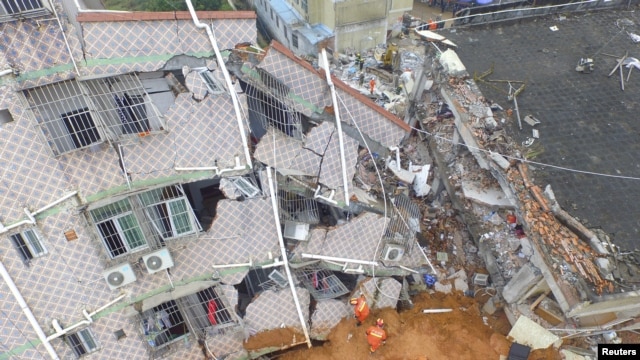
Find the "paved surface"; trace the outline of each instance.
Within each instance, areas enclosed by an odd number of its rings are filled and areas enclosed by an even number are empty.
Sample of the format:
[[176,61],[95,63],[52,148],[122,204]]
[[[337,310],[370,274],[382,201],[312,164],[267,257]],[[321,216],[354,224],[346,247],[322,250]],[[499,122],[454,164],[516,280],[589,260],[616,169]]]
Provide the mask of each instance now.
[[[606,174],[611,176],[595,175],[545,166],[532,166],[535,182],[539,185],[551,184],[562,207],[573,215],[588,222],[587,226],[593,228],[599,227],[611,235],[615,243],[623,249],[640,249],[640,179],[625,179],[612,176],[640,177],[640,70],[634,70],[623,92],[620,86],[620,75],[607,76],[616,64],[616,59],[602,54],[624,55],[627,50],[630,56],[640,58],[640,44],[634,44],[625,31],[640,35],[640,13],[627,11],[600,11],[591,13],[567,14],[565,21],[554,17],[525,20],[511,24],[500,24],[464,29],[445,29],[442,33],[459,45],[458,54],[470,73],[487,71],[494,62],[496,70],[489,79],[527,80],[526,87],[517,99],[521,115],[531,114],[543,122],[535,127],[541,132],[539,142],[545,150],[534,161],[587,172]],[[496,101],[506,109],[513,106],[504,93],[483,83],[478,83],[486,98]],[[518,130],[515,112],[508,122],[510,134],[520,142],[531,135],[531,127],[523,122],[523,131]],[[593,56],[600,51],[595,58],[595,71],[589,75],[574,71],[580,57]],[[628,19],[635,23],[617,36],[621,29],[616,24],[617,19]],[[505,91],[509,87],[503,83],[492,83]],[[559,31],[552,31],[548,28],[555,25]],[[628,71],[625,67],[624,78]]]

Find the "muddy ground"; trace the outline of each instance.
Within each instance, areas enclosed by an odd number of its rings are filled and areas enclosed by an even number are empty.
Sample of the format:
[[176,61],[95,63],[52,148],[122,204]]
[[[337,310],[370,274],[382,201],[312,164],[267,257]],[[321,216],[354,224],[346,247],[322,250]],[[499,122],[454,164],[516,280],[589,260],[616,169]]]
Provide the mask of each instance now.
[[[272,354],[267,358],[280,360],[375,359],[442,360],[456,359],[460,360],[499,359],[501,355],[507,356],[511,342],[505,337],[511,327],[501,311],[494,316],[486,316],[482,314],[477,301],[460,293],[449,294],[423,292],[414,297],[414,309],[399,312],[390,308],[373,311],[365,325],[357,327],[354,319],[343,319],[333,330],[328,337],[328,341],[308,349],[304,346],[284,353]],[[255,349],[269,345],[279,347],[293,341],[294,334],[286,328],[287,331],[264,332],[252,338],[244,345],[248,349]],[[373,355],[369,354],[365,331],[379,317],[384,318],[388,335],[387,343]],[[529,360],[563,359],[555,348],[532,351]],[[423,314],[422,309],[443,309],[452,309],[451,313]],[[296,343],[305,338],[302,334],[295,334]]]

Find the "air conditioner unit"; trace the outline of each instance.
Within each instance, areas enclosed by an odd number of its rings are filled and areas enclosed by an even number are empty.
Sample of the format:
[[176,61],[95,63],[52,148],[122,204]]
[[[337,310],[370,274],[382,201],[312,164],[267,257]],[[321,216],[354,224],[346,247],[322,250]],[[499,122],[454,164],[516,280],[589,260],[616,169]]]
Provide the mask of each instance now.
[[128,263],[124,263],[108,269],[103,272],[103,275],[107,283],[111,290],[114,290],[118,288],[126,285],[136,281],[136,276],[130,264]]
[[302,241],[307,241],[309,238],[309,224],[290,221],[285,221],[284,228],[284,232],[283,237],[290,239]]
[[283,288],[287,286],[288,285],[288,281],[285,277],[281,272],[277,270],[274,270],[267,276],[279,286]]
[[149,274],[152,274],[163,270],[172,267],[174,263],[169,251],[166,247],[159,250],[149,254],[143,256],[143,261],[146,267]]
[[487,286],[488,284],[489,279],[489,275],[485,274],[476,273],[473,277],[473,284],[480,286]]
[[382,258],[385,261],[399,261],[402,259],[404,252],[405,251],[403,246],[394,244],[386,244],[384,248],[383,247]]

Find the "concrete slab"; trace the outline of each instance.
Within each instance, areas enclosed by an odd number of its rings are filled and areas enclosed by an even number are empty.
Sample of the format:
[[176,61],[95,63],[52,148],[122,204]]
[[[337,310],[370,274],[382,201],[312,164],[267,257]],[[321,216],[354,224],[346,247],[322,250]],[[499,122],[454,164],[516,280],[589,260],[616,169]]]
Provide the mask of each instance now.
[[509,337],[513,338],[515,342],[531,347],[532,350],[539,349],[545,349],[552,345],[558,341],[561,341],[560,338],[549,331],[526,316],[520,316],[512,328],[508,335]]
[[427,164],[428,165],[411,165],[409,170],[416,174],[413,183],[413,188],[417,196],[426,196],[430,192],[431,188],[427,183],[431,165]]
[[525,264],[511,279],[504,288],[502,293],[504,298],[507,303],[513,303],[519,300],[529,289],[535,285],[542,279],[542,275],[535,272],[533,268],[529,264]]
[[476,181],[471,181],[462,179],[462,188],[464,196],[470,200],[480,204],[492,207],[492,206],[513,208],[513,206],[505,194],[497,185],[491,188],[483,187]]

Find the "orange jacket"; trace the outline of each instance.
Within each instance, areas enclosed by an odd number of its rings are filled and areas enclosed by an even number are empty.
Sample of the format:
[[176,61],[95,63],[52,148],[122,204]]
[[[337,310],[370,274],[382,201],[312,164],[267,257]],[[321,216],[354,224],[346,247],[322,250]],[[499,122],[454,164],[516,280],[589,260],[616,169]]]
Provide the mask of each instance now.
[[369,314],[370,310],[365,298],[361,296],[362,297],[358,297],[357,302],[355,305],[354,310],[355,315],[359,322],[361,323],[365,321]]
[[367,336],[367,340],[371,348],[369,349],[373,352],[387,339],[387,335],[385,330],[377,326],[370,326],[366,332]]

